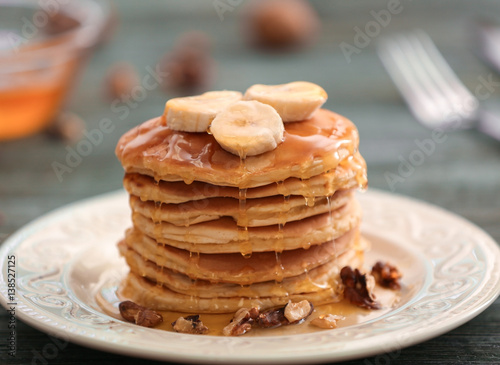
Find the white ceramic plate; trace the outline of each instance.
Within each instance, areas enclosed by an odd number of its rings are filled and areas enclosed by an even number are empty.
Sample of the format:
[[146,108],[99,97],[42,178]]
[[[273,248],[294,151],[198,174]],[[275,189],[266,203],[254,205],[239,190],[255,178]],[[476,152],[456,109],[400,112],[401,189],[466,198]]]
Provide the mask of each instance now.
[[[69,205],[40,218],[20,230],[6,241],[0,249],[0,302],[6,307],[14,303],[17,318],[46,333],[87,347],[145,358],[203,363],[308,363],[344,360],[363,357],[398,349],[435,337],[460,325],[477,315],[493,302],[500,292],[500,251],[498,245],[482,230],[461,218],[433,206],[405,198],[375,191],[358,195],[364,210],[362,231],[373,243],[372,251],[368,253],[368,261],[382,258],[396,264],[404,274],[402,300],[394,309],[359,323],[340,328],[301,335],[245,336],[234,338],[180,334],[144,328],[118,320],[103,313],[95,303],[94,296],[101,283],[119,279],[126,268],[116,249],[116,244],[129,224],[129,211],[125,192],[119,191]],[[9,298],[7,266],[13,255],[15,259],[16,298]]]

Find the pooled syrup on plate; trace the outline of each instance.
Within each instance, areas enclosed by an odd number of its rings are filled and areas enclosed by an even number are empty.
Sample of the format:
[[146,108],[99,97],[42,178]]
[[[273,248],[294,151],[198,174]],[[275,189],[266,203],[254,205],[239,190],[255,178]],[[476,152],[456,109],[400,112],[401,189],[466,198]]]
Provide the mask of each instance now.
[[[323,314],[331,314],[343,316],[345,319],[337,321],[338,328],[351,326],[375,319],[391,311],[396,307],[402,297],[408,296],[404,287],[401,292],[382,288],[377,286],[374,291],[377,299],[382,305],[382,309],[376,310],[369,310],[357,307],[350,303],[344,299],[338,302],[316,306],[313,313],[302,324],[285,326],[271,329],[264,329],[255,327],[242,337],[261,336],[278,336],[311,333],[321,331],[330,331],[330,329],[321,329],[310,324],[311,320]],[[120,298],[117,293],[116,286],[106,287],[106,283],[97,293],[96,300],[99,306],[103,312],[115,318],[125,321],[121,316],[118,309],[118,303],[128,298]],[[217,336],[222,336],[222,329],[230,322],[233,317],[233,313],[215,314],[206,314],[200,313],[200,320],[210,329],[208,335]],[[163,315],[163,323],[153,329],[174,332],[171,323],[181,316],[183,317],[199,313],[194,313],[167,311],[157,311]]]

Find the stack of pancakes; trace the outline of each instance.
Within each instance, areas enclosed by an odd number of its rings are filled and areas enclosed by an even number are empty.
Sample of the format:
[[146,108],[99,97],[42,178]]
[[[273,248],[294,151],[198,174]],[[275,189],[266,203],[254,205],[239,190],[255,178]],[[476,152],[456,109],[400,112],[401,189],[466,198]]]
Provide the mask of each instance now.
[[153,309],[200,313],[223,313],[254,306],[265,308],[305,299],[316,305],[339,300],[343,292],[338,272],[345,266],[359,267],[364,259],[359,230],[361,210],[354,196],[355,189],[366,187],[366,165],[358,150],[358,131],[348,119],[325,109],[319,109],[311,119],[285,124],[284,141],[274,150],[244,159],[225,151],[210,134],[173,131],[167,126],[164,116],[152,119],[131,130],[121,137],[115,151],[125,170],[124,185],[130,196],[133,225],[119,244],[120,251],[130,268],[130,272],[121,285],[120,292],[122,296]]

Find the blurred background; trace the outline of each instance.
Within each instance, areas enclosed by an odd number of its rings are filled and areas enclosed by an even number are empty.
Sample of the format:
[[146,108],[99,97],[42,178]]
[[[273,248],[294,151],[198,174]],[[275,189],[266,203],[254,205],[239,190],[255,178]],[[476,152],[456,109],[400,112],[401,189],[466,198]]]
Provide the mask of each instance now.
[[[370,187],[409,196],[435,204],[465,217],[500,241],[500,142],[473,129],[448,133],[423,160],[402,174],[405,164],[422,141],[432,138],[432,132],[415,120],[378,58],[375,45],[382,37],[417,28],[424,29],[432,38],[458,76],[473,93],[482,84],[489,94],[480,102],[500,115],[500,75],[480,59],[478,23],[500,20],[500,3],[492,0],[382,1],[283,1],[265,9],[263,3],[250,0],[170,1],[100,1],[85,35],[66,36],[75,25],[69,19],[50,17],[48,24],[54,24],[56,34],[62,32],[61,44],[79,45],[77,51],[62,45],[53,60],[36,62],[35,69],[54,62],[59,70],[64,68],[62,87],[47,99],[54,102],[47,112],[34,105],[41,100],[39,94],[15,94],[8,74],[15,72],[17,62],[5,55],[13,45],[21,49],[17,56],[30,46],[32,39],[12,37],[12,32],[23,37],[22,31],[35,33],[35,38],[51,31],[46,25],[39,34],[22,18],[44,24],[44,19],[20,14],[0,19],[0,242],[26,223],[51,210],[74,201],[121,188],[123,171],[114,154],[116,143],[124,132],[148,119],[162,114],[166,100],[176,96],[225,89],[244,91],[254,83],[277,84],[298,80],[310,81],[321,85],[330,95],[325,107],[348,117],[358,126],[361,140],[360,149],[367,162]],[[499,361],[498,350],[500,304],[498,300],[493,307],[464,327],[413,350],[403,350],[402,359],[418,358],[423,364],[434,350],[444,346],[449,355],[439,362],[467,360]],[[28,117],[31,122],[44,113],[44,119],[24,136],[17,136],[21,127],[12,129],[15,112],[35,111]],[[26,351],[37,346],[36,331],[25,326],[18,329],[33,338]],[[24,90],[44,84],[30,74]],[[74,64],[67,68],[60,60],[75,51]],[[482,347],[487,335],[497,340],[493,347]],[[102,358],[98,351],[84,350],[89,357]],[[59,361],[74,359],[67,349]],[[277,23],[284,34],[271,30]],[[13,2],[0,0],[0,6]]]

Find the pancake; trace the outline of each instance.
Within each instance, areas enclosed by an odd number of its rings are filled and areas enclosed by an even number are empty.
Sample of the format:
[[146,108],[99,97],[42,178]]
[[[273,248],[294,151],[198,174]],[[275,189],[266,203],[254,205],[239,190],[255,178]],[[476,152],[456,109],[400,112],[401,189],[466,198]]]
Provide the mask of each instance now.
[[334,259],[348,249],[356,247],[359,240],[359,234],[357,229],[353,229],[337,239],[325,242],[319,245],[312,246],[308,249],[300,249],[285,251],[281,253],[271,252],[257,252],[246,258],[239,253],[211,254],[195,253],[170,246],[158,244],[155,240],[134,229],[130,229],[126,233],[125,239],[121,245],[125,245],[132,249],[144,259],[153,262],[160,267],[165,267],[188,276],[193,279],[201,279],[213,282],[223,282],[243,285],[272,280],[281,280],[287,277],[300,275],[306,270],[310,270]]
[[[366,164],[360,154],[357,153],[341,161],[337,168],[331,171],[317,175],[308,179],[290,178],[259,187],[249,188],[244,191],[245,199],[250,199],[281,195],[288,196],[297,195],[309,198],[331,196],[338,190],[346,190],[358,188],[365,188],[367,184],[366,175]],[[171,182],[155,179],[149,176],[135,173],[126,173],[123,181],[125,189],[132,195],[138,196],[144,201],[148,200],[175,204],[215,197],[228,197],[239,199],[242,194],[241,189],[235,187],[219,186],[198,181],[194,181],[190,184],[186,184],[182,181]]]
[[357,152],[359,140],[358,132],[353,123],[346,118],[328,110],[320,109],[309,119],[299,122],[287,123],[282,143],[273,150],[256,156],[251,156],[243,160],[221,148],[213,136],[207,133],[193,133],[173,131],[166,126],[165,116],[154,118],[127,132],[119,140],[115,152],[127,173],[137,173],[153,177],[157,180],[172,181],[183,181],[188,184],[195,180],[219,186],[230,186],[242,189],[261,186],[286,180],[291,177],[306,179],[335,169],[341,162]]
[[[130,204],[132,211],[141,214],[156,223],[161,222],[167,222],[175,225],[188,227],[201,222],[215,221],[223,217],[231,217],[239,227],[255,227],[282,224],[293,221],[301,220],[305,218],[335,210],[347,204],[351,198],[351,191],[338,191],[331,197],[319,197],[310,203],[302,197],[298,196],[285,197],[281,196],[242,200],[218,197],[192,201],[186,203],[176,204],[160,203],[153,201],[143,201],[134,195],[130,195]],[[308,206],[308,202],[313,206]]]
[[333,211],[314,216],[297,221],[289,222],[283,226],[277,225],[254,227],[249,227],[245,229],[239,229],[233,218],[223,217],[215,221],[210,221],[191,225],[187,227],[179,226],[166,222],[157,223],[139,213],[132,213],[132,221],[135,227],[160,243],[164,243],[175,247],[201,253],[222,253],[235,252],[245,255],[255,252],[290,250],[317,245],[341,236],[353,228],[358,226],[361,219],[361,210],[356,200],[352,200],[347,204]]

